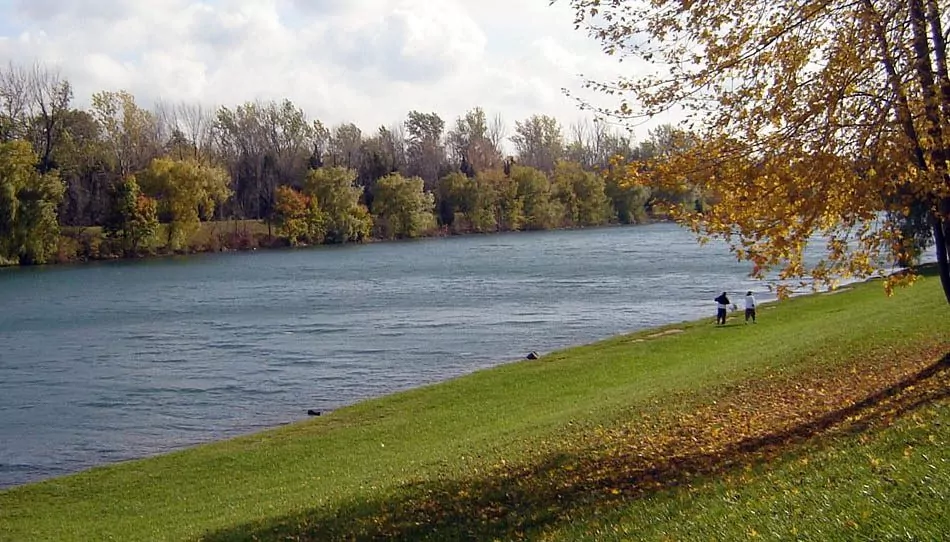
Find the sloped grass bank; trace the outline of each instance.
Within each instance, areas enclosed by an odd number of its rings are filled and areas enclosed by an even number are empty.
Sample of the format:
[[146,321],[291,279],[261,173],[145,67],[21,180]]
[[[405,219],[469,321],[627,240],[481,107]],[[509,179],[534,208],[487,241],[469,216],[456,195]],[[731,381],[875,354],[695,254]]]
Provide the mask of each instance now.
[[757,325],[712,326],[712,319],[670,326],[547,355],[540,361],[514,363],[439,384],[363,403],[295,425],[154,458],[111,466],[0,493],[0,540],[205,540],[461,539],[730,539],[751,537],[854,538],[885,532],[924,539],[950,528],[950,514],[941,503],[948,491],[948,355],[950,348],[949,312],[935,276],[926,276],[915,286],[886,299],[878,283],[858,285],[844,293],[803,297],[763,309]]

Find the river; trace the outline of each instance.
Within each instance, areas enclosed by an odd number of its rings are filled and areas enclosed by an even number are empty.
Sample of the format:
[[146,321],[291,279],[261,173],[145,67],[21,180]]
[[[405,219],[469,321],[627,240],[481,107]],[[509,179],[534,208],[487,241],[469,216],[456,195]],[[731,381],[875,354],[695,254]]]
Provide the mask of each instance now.
[[644,226],[472,236],[326,248],[249,252],[0,271],[0,487],[9,487],[120,460],[142,457],[306,418],[307,409],[330,410],[364,399],[445,379],[520,358],[532,350],[544,352],[642,328],[714,315],[713,296],[726,289],[739,299],[748,288],[757,291],[760,301],[771,299],[764,285],[748,280],[749,264],[739,264],[720,242],[700,247],[691,233],[671,223]]

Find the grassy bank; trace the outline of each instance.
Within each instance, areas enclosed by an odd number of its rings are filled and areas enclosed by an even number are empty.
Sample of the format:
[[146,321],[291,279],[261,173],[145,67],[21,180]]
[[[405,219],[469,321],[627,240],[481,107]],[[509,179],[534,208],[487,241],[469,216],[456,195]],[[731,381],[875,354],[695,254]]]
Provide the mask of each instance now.
[[841,293],[803,297],[762,309],[758,325],[744,325],[735,317],[724,328],[711,325],[712,318],[642,332],[548,355],[539,361],[514,363],[443,383],[363,403],[287,427],[154,458],[111,466],[0,493],[0,540],[73,540],[430,539],[735,539],[739,538],[866,539],[871,533],[931,540],[950,530],[950,513],[944,504],[950,494],[949,311],[935,276],[925,276],[917,285],[886,298],[879,283],[862,284]]

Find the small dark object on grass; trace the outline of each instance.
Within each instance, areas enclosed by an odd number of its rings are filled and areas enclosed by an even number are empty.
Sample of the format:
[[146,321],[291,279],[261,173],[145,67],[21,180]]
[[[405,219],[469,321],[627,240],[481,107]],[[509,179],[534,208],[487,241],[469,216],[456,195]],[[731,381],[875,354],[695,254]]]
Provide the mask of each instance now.
[[536,351],[531,351],[526,357],[526,359],[531,360],[536,360],[541,358],[540,354]]
[[321,411],[310,409],[307,412],[308,416],[319,416],[321,415]]

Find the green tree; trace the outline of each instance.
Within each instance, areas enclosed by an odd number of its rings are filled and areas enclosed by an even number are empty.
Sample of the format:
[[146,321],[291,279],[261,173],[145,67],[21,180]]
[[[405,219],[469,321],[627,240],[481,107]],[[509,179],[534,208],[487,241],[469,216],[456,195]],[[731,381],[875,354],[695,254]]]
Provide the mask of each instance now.
[[334,166],[310,170],[302,192],[313,199],[309,212],[314,216],[318,211],[323,227],[325,242],[332,243],[358,242],[369,237],[372,226],[372,220],[366,207],[360,203],[361,189],[354,184],[357,174],[354,170],[342,167]]
[[149,246],[155,235],[158,226],[157,201],[142,194],[135,176],[129,175],[122,181],[114,186],[111,191],[112,195],[111,206],[105,222],[103,226],[103,230],[107,237],[118,240],[122,251],[127,255],[137,255],[141,249]]
[[387,239],[418,237],[435,226],[435,220],[433,213],[434,199],[431,193],[425,192],[423,179],[416,177],[406,178],[396,172],[378,180],[373,187],[374,196],[372,210],[380,236]]
[[510,182],[501,169],[497,168],[478,172],[474,180],[475,191],[474,206],[468,217],[473,231],[480,233],[486,233],[498,231],[499,227],[499,197],[498,190],[499,182],[503,183]]
[[190,238],[199,229],[201,220],[209,220],[213,218],[216,207],[224,202],[232,194],[229,187],[230,179],[226,171],[219,167],[206,165],[190,159],[184,161],[165,158],[160,158],[152,161],[148,168],[139,176],[144,191],[159,200],[160,211],[168,216],[168,247],[172,250],[182,250]]
[[556,164],[554,172],[554,195],[564,208],[565,215],[571,224],[579,226],[592,226],[604,224],[608,221],[610,214],[610,203],[605,192],[605,181],[601,176],[593,172],[584,170],[579,163],[561,160]]
[[625,175],[626,170],[625,165],[627,163],[624,157],[618,155],[613,158],[604,175],[605,185],[605,192],[611,202],[612,208],[617,220],[623,224],[643,223],[647,219],[646,206],[651,197],[652,192],[649,186],[635,182]]
[[461,232],[472,226],[466,223],[476,207],[478,186],[476,181],[460,172],[453,172],[440,179],[436,186],[435,197],[436,206],[439,222],[457,232]]
[[59,232],[56,210],[63,197],[64,187],[56,172],[43,174],[39,173],[36,168],[38,157],[28,142],[21,140],[0,143],[0,264],[40,264],[48,262],[58,246]]
[[[478,186],[479,203],[476,215],[475,223],[487,226],[493,224],[498,231],[518,231],[525,227],[524,198],[519,192],[518,182],[502,169],[493,169],[480,172],[476,176],[476,182]],[[480,230],[476,227],[476,231],[496,231],[488,228]]]
[[554,228],[563,225],[564,209],[562,205],[552,197],[552,189],[550,180],[543,172],[533,167],[521,166],[513,166],[511,170],[510,177],[516,188],[517,200],[520,200],[524,220],[523,227],[532,230],[538,230]]

